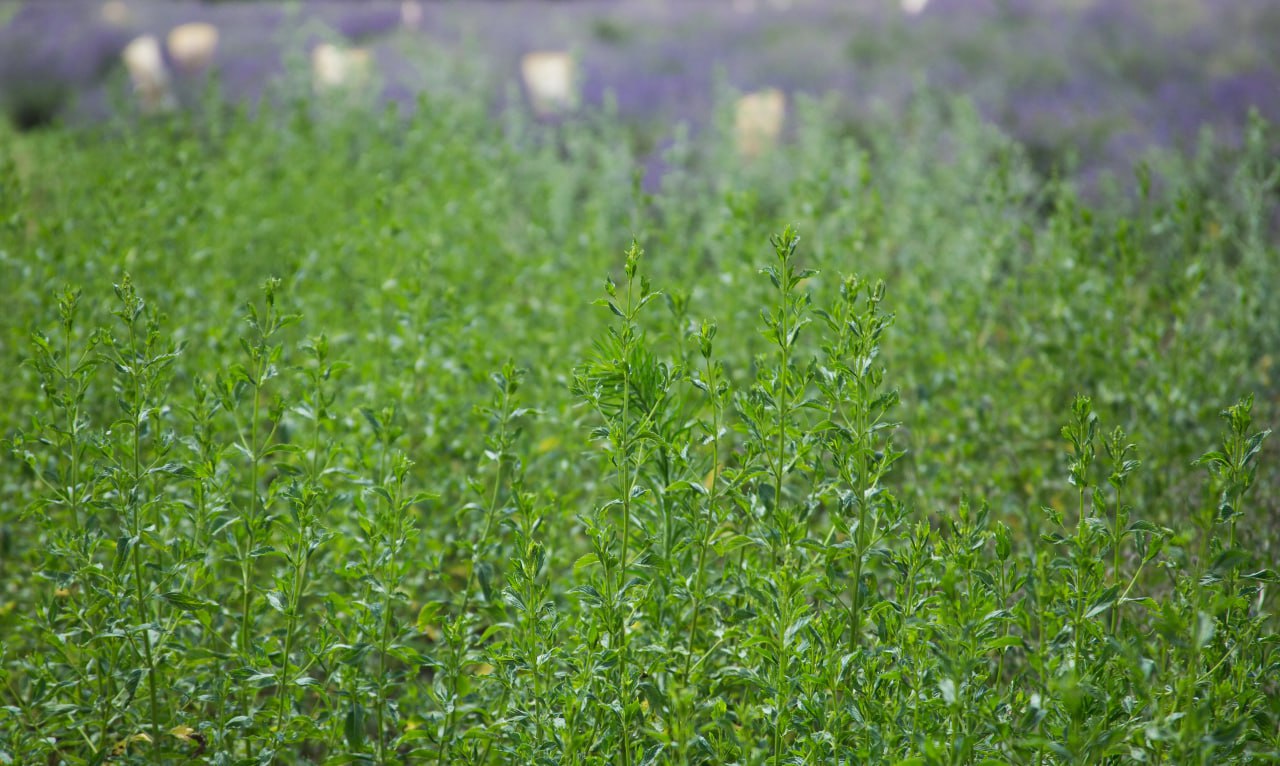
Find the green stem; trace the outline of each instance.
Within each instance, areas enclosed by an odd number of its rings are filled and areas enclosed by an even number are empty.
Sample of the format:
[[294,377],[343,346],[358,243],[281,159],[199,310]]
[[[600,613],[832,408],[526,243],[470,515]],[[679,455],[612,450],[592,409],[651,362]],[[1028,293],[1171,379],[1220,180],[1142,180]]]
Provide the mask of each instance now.
[[[70,485],[71,495],[69,504],[72,516],[73,530],[79,539],[81,528],[79,504],[79,458],[78,429],[80,393],[78,383],[73,394],[74,402],[71,408],[68,429],[71,450],[70,461]],[[64,325],[64,352],[65,366],[64,379],[68,389],[72,389],[73,370],[71,360],[72,347],[71,326],[69,322]]]
[[[784,474],[786,425],[788,413],[787,391],[790,356],[790,347],[788,342],[787,323],[789,290],[784,289],[782,297],[783,310],[782,310],[780,342],[781,346],[777,410],[777,455],[774,467],[774,485],[773,510],[776,524],[782,521],[782,494]],[[778,561],[777,542],[771,545],[773,549],[773,561],[776,568]],[[790,276],[784,272],[783,278],[786,279]]]
[[[633,324],[634,320],[633,301],[634,277],[628,279],[627,294],[626,342],[623,349],[623,373],[620,456],[621,460],[620,486],[622,491],[622,529],[621,554],[615,598],[619,598],[625,585],[628,562],[631,515],[631,500],[634,478],[628,473],[632,461],[629,419],[630,384],[630,347],[634,341]],[[625,610],[619,602],[617,608],[619,663],[619,693],[622,697],[620,707],[622,734],[620,738],[624,766],[631,765],[628,729],[627,656],[628,642]]]
[[[782,514],[782,492],[783,488],[786,444],[785,440],[788,411],[787,397],[789,382],[790,347],[787,320],[790,311],[789,300],[789,264],[783,264],[780,329],[780,360],[777,411],[777,453],[774,468],[774,484],[773,507],[774,523],[780,526],[787,523]],[[784,697],[782,691],[785,680],[785,627],[780,620],[778,627],[776,666],[777,678],[775,682],[776,694],[773,738],[774,764],[781,764]],[[778,567],[779,555],[776,541],[772,546],[774,568]]]
[[[148,669],[148,681],[153,750],[158,748],[160,726],[159,725],[159,707],[156,680],[156,672],[148,626],[149,616],[144,604],[144,593],[141,564],[139,554],[139,543],[134,542],[132,558],[138,607],[138,617],[141,624],[144,654],[144,659]],[[135,523],[135,540],[137,537],[137,527]]]
[[867,445],[863,443],[866,430],[865,393],[860,379],[858,383],[859,395],[855,452],[858,473],[855,478],[854,487],[858,510],[858,525],[854,535],[854,549],[853,588],[849,618],[850,641],[849,650],[851,653],[858,647],[861,618],[861,578],[867,545],[866,540],[867,510],[866,451]]
[[280,702],[275,725],[276,736],[282,741],[284,716],[290,700],[289,685],[289,671],[291,654],[295,635],[297,619],[309,556],[306,551],[305,534],[300,530],[299,546],[295,549],[296,562],[291,597],[290,610],[287,622],[281,671],[277,681],[280,692]]
[[[245,544],[241,552],[241,578],[242,596],[239,638],[239,650],[246,665],[251,665],[250,654],[250,635],[252,615],[252,554],[255,546],[256,528],[258,512],[258,493],[260,452],[258,442],[258,423],[260,415],[262,378],[265,372],[265,364],[260,360],[255,373],[253,402],[251,413],[249,452],[251,456],[249,487],[250,495],[249,512],[244,521],[245,531]],[[247,717],[252,717],[252,695],[248,686],[244,685],[242,695],[243,714]],[[246,751],[251,758],[254,750],[252,739],[246,736]]]
[[784,694],[784,688],[787,682],[786,665],[787,658],[785,632],[786,628],[785,621],[780,619],[777,624],[776,643],[775,671],[776,675],[774,682],[775,690],[773,741],[773,763],[777,766],[781,766],[782,760],[783,709],[788,695]]
[[[459,620],[465,620],[470,604],[471,594],[475,586],[476,568],[481,551],[487,546],[497,514],[496,508],[500,492],[506,446],[510,407],[510,382],[504,386],[498,438],[499,452],[488,505],[485,514],[485,521],[479,541],[473,547],[469,566],[468,577],[463,593],[463,598],[458,613]],[[452,680],[452,691],[454,702],[447,719],[445,736],[443,744],[443,763],[451,762],[454,731],[456,724],[457,699],[460,688],[460,672],[454,672]],[[461,650],[464,660],[468,647],[468,637],[464,631]]]
[[712,397],[712,484],[707,506],[707,515],[698,553],[694,597],[694,608],[688,635],[688,651],[685,662],[684,679],[686,687],[690,682],[695,638],[705,591],[705,560],[710,538],[713,533],[716,516],[715,510],[719,483],[720,463],[719,453],[720,411],[716,396],[716,378],[709,357],[705,363],[707,385]]
[[391,620],[391,595],[393,588],[391,583],[384,583],[383,621],[379,650],[378,689],[376,711],[376,719],[378,730],[378,759],[380,764],[386,766],[386,731],[384,719],[384,712],[386,696],[386,686],[385,682],[387,651],[390,640]]
[[[1121,527],[1123,508],[1121,487],[1116,487],[1116,505],[1113,532],[1113,572],[1112,577],[1113,585],[1118,587],[1121,575]],[[1117,599],[1111,608],[1112,624],[1112,634],[1118,634],[1120,603]]]
[[242,588],[242,604],[239,641],[240,651],[247,657],[249,652],[251,607],[251,556],[255,540],[255,530],[258,508],[258,476],[259,468],[258,423],[260,411],[260,377],[254,388],[254,399],[251,414],[250,435],[250,446],[251,460],[249,485],[250,497],[249,512],[245,521],[245,546],[242,552],[241,562]]
[[1082,637],[1084,618],[1084,599],[1083,584],[1085,519],[1085,486],[1082,481],[1078,493],[1078,524],[1076,542],[1076,550],[1077,560],[1074,573],[1075,585],[1075,613],[1074,640],[1075,670],[1080,671],[1082,655]]
[[[1233,515],[1229,522],[1228,545],[1227,550],[1235,549],[1236,525],[1243,493],[1239,488],[1238,479],[1236,484],[1237,490],[1233,492],[1232,503]],[[1227,576],[1227,586],[1228,606],[1224,615],[1224,627],[1230,629],[1232,610],[1230,603],[1235,598],[1236,584],[1236,568],[1233,566]],[[1232,455],[1237,460],[1237,464],[1243,462],[1243,455]]]
[[141,438],[142,388],[141,374],[137,368],[139,364],[135,326],[130,322],[130,335],[131,367],[133,371],[134,396],[132,404],[134,409],[131,490],[131,504],[133,508],[133,544],[131,549],[138,617],[142,633],[144,656],[148,671],[148,683],[153,753],[158,753],[160,734],[158,693],[156,679],[156,671],[148,625],[151,621],[150,612],[146,607],[140,551],[141,546],[142,516]]
[[[1008,599],[1006,563],[1002,560],[1000,563],[999,578],[1000,598],[1003,603],[1007,603]],[[996,681],[997,689],[1001,686],[1003,679],[1003,672],[1005,661],[1006,648],[1002,648],[999,655]],[[1004,638],[1009,635],[1009,624],[1005,621],[1002,633]]]

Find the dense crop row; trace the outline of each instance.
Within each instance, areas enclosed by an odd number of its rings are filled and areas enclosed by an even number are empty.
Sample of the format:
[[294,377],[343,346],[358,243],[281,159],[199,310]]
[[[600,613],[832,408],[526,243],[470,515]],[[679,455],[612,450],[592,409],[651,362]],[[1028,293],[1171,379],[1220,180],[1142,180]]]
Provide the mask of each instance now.
[[711,134],[673,146],[663,190],[644,192],[628,131],[606,116],[541,127],[465,99],[421,102],[412,119],[303,107],[251,117],[217,112],[94,131],[7,135],[0,161],[0,265],[3,275],[0,507],[0,763],[885,763],[889,764],[1258,763],[1280,759],[1275,607],[1277,486],[1265,424],[1276,420],[1276,166],[1260,121],[1241,150],[1139,170],[1133,194],[1089,210],[1065,183],[1034,178],[1019,148],[982,125],[965,106],[921,104],[861,142],[839,132],[825,107],[803,103],[795,143],[745,164]]

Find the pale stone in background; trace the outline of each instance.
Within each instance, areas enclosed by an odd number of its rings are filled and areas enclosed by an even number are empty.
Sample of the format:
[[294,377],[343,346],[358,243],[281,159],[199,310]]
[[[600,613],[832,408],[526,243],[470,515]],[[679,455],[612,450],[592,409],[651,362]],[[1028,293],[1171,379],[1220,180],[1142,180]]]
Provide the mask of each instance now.
[[99,15],[102,20],[109,25],[114,26],[125,26],[131,21],[131,11],[123,0],[109,0],[101,5]]
[[735,106],[734,134],[737,153],[746,158],[755,158],[776,145],[781,134],[786,112],[786,96],[780,89],[772,88],[743,95],[739,98]]
[[179,70],[190,73],[203,70],[211,64],[218,45],[219,33],[218,28],[211,24],[198,22],[179,25],[170,31],[167,37],[167,45],[171,59]]
[[362,84],[367,81],[371,73],[372,61],[368,50],[361,48],[344,48],[328,43],[321,43],[312,50],[311,59],[313,80],[316,90],[326,90]]
[[164,62],[160,44],[155,36],[143,35],[131,41],[124,49],[121,56],[132,83],[134,92],[142,109],[147,112],[162,111],[174,107],[174,101],[170,86],[170,77]]
[[901,0],[901,6],[904,12],[911,15],[917,15],[922,12],[928,4],[929,0]]
[[422,5],[418,0],[404,0],[401,4],[401,21],[402,25],[408,28],[414,29],[418,28],[422,21],[424,16]]
[[573,58],[569,53],[558,51],[543,51],[526,54],[521,61],[522,78],[531,104],[537,114],[546,115],[572,108],[576,102],[575,81],[575,66]]

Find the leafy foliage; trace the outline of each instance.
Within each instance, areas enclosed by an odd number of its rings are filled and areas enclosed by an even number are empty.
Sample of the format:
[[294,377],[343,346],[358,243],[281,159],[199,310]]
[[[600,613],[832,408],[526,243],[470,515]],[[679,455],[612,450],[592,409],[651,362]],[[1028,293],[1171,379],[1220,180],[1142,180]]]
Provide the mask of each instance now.
[[859,141],[840,132],[824,104],[804,103],[795,142],[748,163],[728,155],[714,133],[680,140],[661,191],[643,190],[626,129],[605,115],[537,125],[466,100],[423,101],[412,119],[306,107],[14,136],[0,156],[0,260],[11,299],[0,318],[6,458],[0,485],[0,763],[733,763],[1038,764],[1067,763],[1257,763],[1280,759],[1275,581],[1277,483],[1268,470],[1278,392],[1273,376],[1280,264],[1271,231],[1277,172],[1261,120],[1238,155],[1210,154],[1139,171],[1136,194],[1090,209],[1065,181],[1037,180],[1019,150],[959,105],[916,104],[904,122]]

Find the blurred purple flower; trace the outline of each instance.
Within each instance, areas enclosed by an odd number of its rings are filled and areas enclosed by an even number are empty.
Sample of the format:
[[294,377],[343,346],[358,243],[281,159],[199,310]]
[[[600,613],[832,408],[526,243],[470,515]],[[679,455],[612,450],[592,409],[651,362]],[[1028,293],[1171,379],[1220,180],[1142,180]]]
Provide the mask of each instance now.
[[[484,60],[496,78],[471,78],[461,86],[480,92],[487,103],[502,104],[505,83],[518,82],[520,56],[534,50],[570,50],[577,56],[582,101],[597,106],[611,93],[620,113],[649,132],[666,131],[679,120],[699,129],[713,120],[721,83],[741,92],[776,87],[790,94],[841,95],[841,115],[851,120],[905,108],[919,88],[970,98],[992,120],[1048,158],[1069,148],[1079,153],[1084,171],[1092,164],[1111,165],[1147,146],[1192,146],[1202,124],[1225,134],[1237,133],[1250,107],[1280,122],[1280,3],[1270,0],[1125,1],[1033,0],[931,0],[920,15],[910,15],[888,0],[806,0],[785,13],[762,2],[749,14],[735,10],[733,0],[703,0],[698,3],[607,0],[422,3],[423,18],[414,30],[401,26],[400,0],[310,0],[294,7],[275,3],[204,3],[193,0],[126,0],[133,11],[129,29],[111,28],[101,19],[98,0],[31,0],[0,32],[0,97],[12,115],[54,116],[79,92],[96,104],[105,104],[103,81],[125,43],[139,33],[163,36],[177,24],[202,20],[219,27],[219,44],[213,67],[227,99],[257,101],[295,58],[304,64],[310,48],[321,41],[360,40],[377,62],[383,99],[412,103],[415,92],[433,85],[414,65],[415,50]],[[176,78],[175,84],[191,93],[203,87],[204,78]]]

